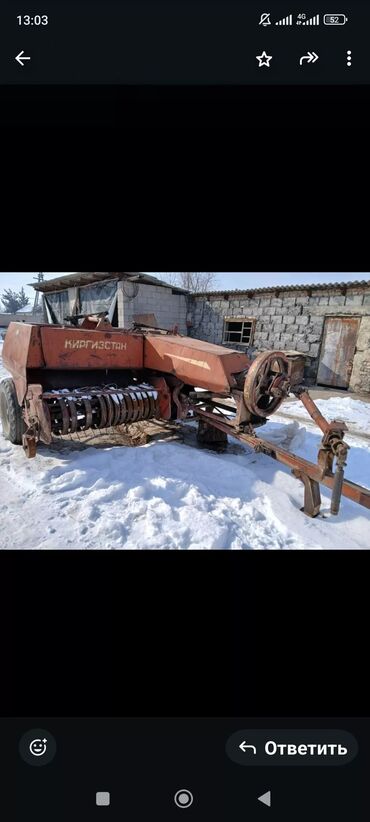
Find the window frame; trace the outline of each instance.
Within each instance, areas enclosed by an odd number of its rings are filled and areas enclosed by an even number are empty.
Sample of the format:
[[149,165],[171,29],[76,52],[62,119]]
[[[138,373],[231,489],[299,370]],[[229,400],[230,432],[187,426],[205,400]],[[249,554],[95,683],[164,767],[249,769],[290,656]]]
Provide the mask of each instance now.
[[[223,337],[223,344],[232,345],[240,345],[246,348],[251,347],[253,343],[254,335],[255,331],[256,317],[238,316],[224,316]],[[235,334],[239,334],[238,332],[229,331],[227,325],[232,322],[242,323],[242,328],[240,332],[240,339],[239,341],[231,341],[225,338],[229,333]],[[248,342],[243,342],[244,330],[244,323],[250,324],[250,337]]]

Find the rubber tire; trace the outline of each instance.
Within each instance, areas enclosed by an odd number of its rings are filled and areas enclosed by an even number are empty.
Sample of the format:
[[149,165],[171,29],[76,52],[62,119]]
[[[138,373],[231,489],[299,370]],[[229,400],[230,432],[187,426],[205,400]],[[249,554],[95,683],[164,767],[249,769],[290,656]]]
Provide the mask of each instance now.
[[14,383],[12,379],[5,379],[0,384],[0,414],[3,430],[3,436],[8,440],[14,444],[22,444],[22,436],[26,429],[22,414],[22,409],[18,402],[17,396]]

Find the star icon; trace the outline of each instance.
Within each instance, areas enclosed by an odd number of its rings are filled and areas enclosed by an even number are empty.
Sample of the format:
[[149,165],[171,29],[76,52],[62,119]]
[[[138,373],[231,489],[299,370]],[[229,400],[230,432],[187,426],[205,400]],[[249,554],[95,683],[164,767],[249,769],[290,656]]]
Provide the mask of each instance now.
[[266,52],[267,51],[263,51],[261,55],[255,57],[260,62],[258,67],[267,66],[265,67],[270,67],[270,62],[272,58],[272,56],[268,56]]

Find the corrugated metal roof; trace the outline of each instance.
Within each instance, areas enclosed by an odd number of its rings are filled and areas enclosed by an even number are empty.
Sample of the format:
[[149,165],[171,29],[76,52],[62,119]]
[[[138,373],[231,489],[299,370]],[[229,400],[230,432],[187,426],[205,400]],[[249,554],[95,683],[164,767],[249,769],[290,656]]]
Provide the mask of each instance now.
[[186,290],[170,284],[150,275],[137,272],[77,272],[72,274],[63,276],[58,276],[47,281],[40,282],[29,284],[36,290],[44,293],[56,291],[70,287],[86,285],[110,279],[115,279],[126,280],[134,283],[156,285],[171,288],[174,293],[187,294]]
[[301,285],[291,285],[264,287],[260,288],[230,289],[225,288],[215,291],[199,292],[194,296],[216,296],[226,294],[230,295],[245,294],[255,294],[281,292],[292,291],[318,290],[331,289],[344,289],[360,287],[370,287],[370,280],[366,281],[362,280],[362,281],[341,282],[331,283],[324,283]]

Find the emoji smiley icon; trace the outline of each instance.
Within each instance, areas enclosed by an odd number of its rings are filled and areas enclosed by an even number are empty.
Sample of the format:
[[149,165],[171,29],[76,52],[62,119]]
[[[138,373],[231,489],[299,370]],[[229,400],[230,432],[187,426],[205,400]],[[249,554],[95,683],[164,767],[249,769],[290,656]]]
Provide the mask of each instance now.
[[32,755],[37,756],[41,756],[45,754],[47,746],[47,739],[45,738],[43,739],[36,739],[32,740],[29,746],[29,749]]

